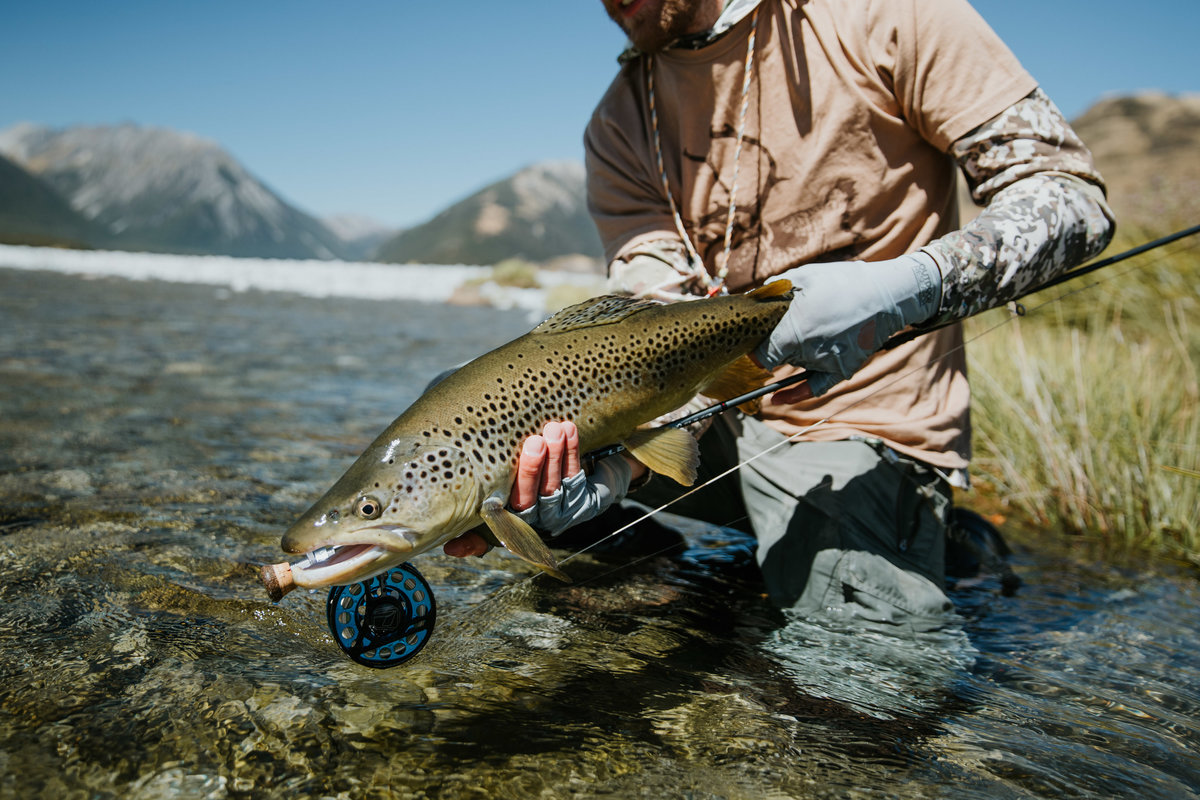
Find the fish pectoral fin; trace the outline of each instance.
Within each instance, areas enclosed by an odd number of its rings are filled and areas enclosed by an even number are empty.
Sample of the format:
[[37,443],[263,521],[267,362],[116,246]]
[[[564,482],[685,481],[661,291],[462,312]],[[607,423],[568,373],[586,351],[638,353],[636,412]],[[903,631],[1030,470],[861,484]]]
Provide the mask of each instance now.
[[667,476],[684,486],[690,486],[695,482],[700,459],[698,442],[686,430],[672,427],[635,430],[623,443],[629,454],[654,472]]
[[506,508],[502,499],[493,497],[484,501],[479,513],[496,540],[516,556],[536,566],[561,581],[571,583],[572,579],[559,569],[557,560],[534,529]]
[[[732,363],[729,367],[713,376],[712,381],[699,389],[700,393],[719,401],[726,401],[760,388],[772,378],[772,374],[758,365],[748,356],[743,356]],[[757,413],[762,403],[756,399],[741,404],[737,407],[748,415]]]

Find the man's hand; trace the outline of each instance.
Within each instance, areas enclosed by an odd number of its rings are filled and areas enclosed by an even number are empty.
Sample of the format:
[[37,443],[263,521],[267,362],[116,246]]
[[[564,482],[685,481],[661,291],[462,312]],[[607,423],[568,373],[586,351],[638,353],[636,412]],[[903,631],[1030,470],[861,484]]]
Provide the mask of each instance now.
[[919,251],[892,260],[877,262],[845,262],[815,263],[793,269],[778,276],[792,282],[796,293],[782,321],[753,355],[768,370],[784,362],[807,369],[812,374],[808,381],[780,398],[784,402],[821,394],[859,369],[892,335],[908,326],[928,320],[937,313],[941,295],[941,275],[931,256]]
[[544,426],[542,434],[530,436],[523,444],[509,506],[518,512],[532,508],[540,496],[549,496],[558,491],[564,478],[569,478],[581,472],[578,429],[572,421],[560,422],[551,421]]
[[[522,445],[509,505],[535,528],[552,535],[595,516],[625,494],[632,479],[645,474],[646,468],[635,460],[621,456],[611,457],[600,462],[595,475],[590,478],[582,474],[578,429],[573,422],[552,422],[545,424],[542,434],[529,436]],[[491,548],[478,533],[468,532],[444,545],[445,554],[458,557],[483,555]]]

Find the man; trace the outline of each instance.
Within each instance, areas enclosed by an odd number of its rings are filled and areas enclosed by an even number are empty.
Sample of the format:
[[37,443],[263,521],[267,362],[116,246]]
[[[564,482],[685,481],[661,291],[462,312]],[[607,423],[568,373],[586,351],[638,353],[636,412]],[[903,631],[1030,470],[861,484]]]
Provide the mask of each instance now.
[[[604,0],[609,14],[631,38],[620,70],[585,132],[589,203],[604,244],[616,290],[677,301],[722,291],[743,292],[779,276],[797,287],[788,315],[754,356],[780,378],[806,369],[806,382],[770,397],[756,417],[723,417],[700,441],[708,471],[757,457],[738,472],[737,491],[758,541],[758,559],[773,602],[806,613],[839,613],[905,625],[936,618],[950,608],[942,588],[951,485],[964,485],[969,456],[968,390],[960,326],[945,327],[889,349],[880,348],[895,333],[949,322],[1003,304],[1104,249],[1114,227],[1091,156],[1035,82],[964,0]],[[616,458],[589,477],[580,472],[572,424],[555,422],[525,443],[510,504],[549,534],[594,516],[645,470]],[[964,172],[983,213],[959,231],[955,199],[955,169]],[[726,524],[742,512],[704,501],[702,491],[671,510]],[[672,493],[660,478],[634,495],[652,506]],[[446,546],[451,555],[479,553],[485,545],[469,535]]]

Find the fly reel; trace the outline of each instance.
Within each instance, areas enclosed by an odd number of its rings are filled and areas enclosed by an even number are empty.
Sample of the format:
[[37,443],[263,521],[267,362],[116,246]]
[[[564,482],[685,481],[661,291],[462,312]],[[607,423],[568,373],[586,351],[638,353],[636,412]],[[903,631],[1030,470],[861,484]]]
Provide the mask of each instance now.
[[327,620],[334,639],[349,658],[364,666],[381,669],[397,666],[416,656],[431,636],[436,614],[434,598],[429,584],[413,566],[404,563],[358,584],[331,587],[327,602]]

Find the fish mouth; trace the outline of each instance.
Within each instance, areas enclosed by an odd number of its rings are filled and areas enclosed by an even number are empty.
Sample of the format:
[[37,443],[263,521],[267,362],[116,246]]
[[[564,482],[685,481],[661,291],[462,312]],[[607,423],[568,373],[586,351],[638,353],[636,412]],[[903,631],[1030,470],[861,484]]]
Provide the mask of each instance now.
[[[303,559],[290,564],[293,578],[296,585],[303,588],[317,588],[332,585],[344,585],[362,581],[381,573],[404,560],[412,552],[412,543],[403,534],[398,540],[385,544],[375,541],[335,544],[322,544],[305,551]],[[409,547],[396,547],[395,544],[407,544]]]

